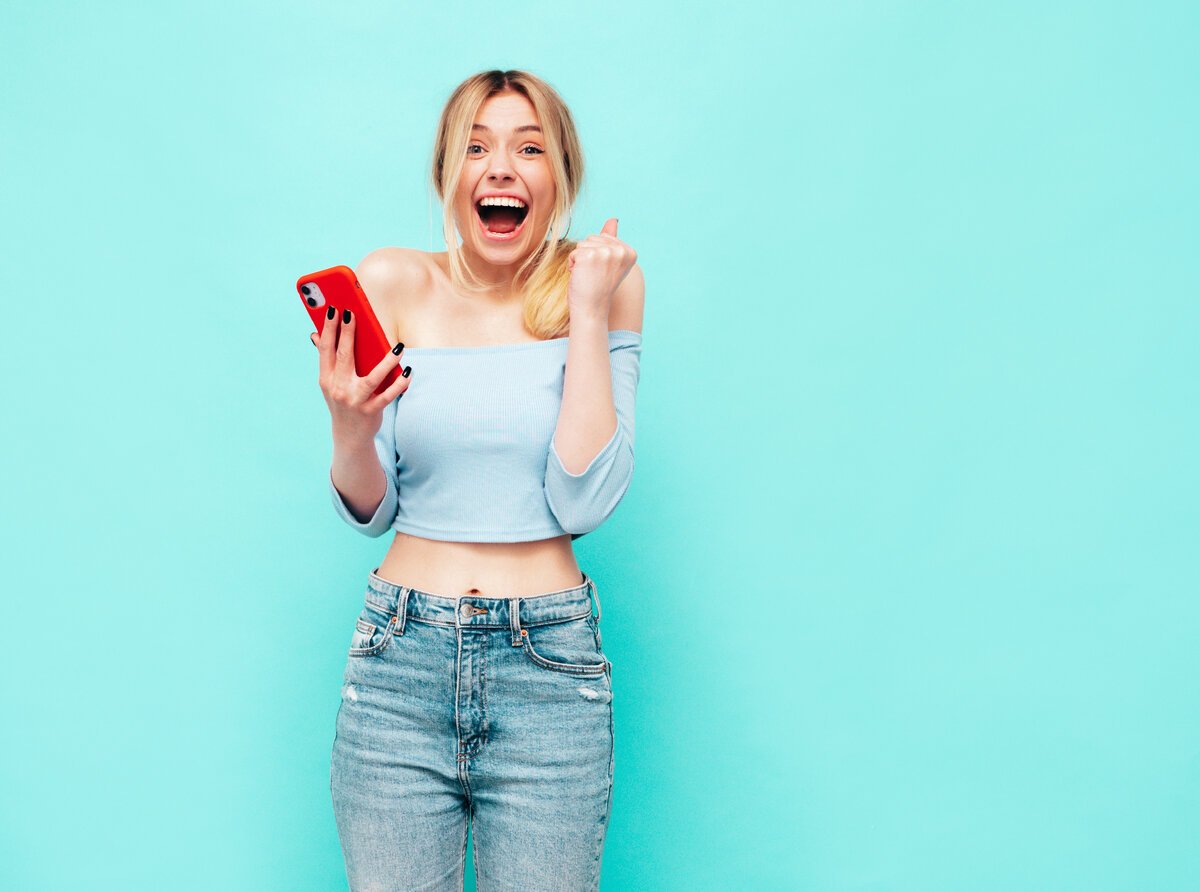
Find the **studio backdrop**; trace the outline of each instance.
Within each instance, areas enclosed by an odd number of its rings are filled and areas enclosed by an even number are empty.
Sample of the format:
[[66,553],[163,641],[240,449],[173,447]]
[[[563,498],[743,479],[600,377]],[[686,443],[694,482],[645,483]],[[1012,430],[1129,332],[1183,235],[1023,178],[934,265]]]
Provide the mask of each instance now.
[[330,803],[329,764],[344,663],[368,574],[387,547],[344,526],[329,501],[330,426],[295,279],[391,245],[441,252],[441,210],[428,181],[437,116],[454,84],[484,69],[527,69],[555,86],[576,116],[588,167],[569,236],[580,240],[614,216],[646,277],[634,482],[609,522],[574,546],[602,598],[605,653],[614,665],[615,777],[603,889],[934,892],[1195,889],[1199,785],[1200,477],[1198,9],[1195,3],[538,3],[279,2],[7,4],[0,14],[0,257],[4,288],[3,566],[0,581],[0,887],[9,890],[339,890],[347,885]]

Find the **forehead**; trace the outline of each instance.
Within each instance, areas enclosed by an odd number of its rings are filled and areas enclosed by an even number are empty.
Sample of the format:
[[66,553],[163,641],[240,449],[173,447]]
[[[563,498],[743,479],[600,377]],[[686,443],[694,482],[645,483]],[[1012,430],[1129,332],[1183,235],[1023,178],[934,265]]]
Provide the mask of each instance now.
[[488,98],[481,105],[473,122],[487,127],[494,133],[504,133],[526,125],[536,125],[540,123],[532,104],[525,96],[514,92],[505,92]]

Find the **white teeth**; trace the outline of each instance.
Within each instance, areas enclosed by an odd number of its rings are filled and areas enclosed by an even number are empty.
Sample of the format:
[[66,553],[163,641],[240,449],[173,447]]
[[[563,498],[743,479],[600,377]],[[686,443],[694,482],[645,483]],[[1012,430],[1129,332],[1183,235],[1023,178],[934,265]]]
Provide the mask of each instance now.
[[481,206],[491,206],[495,205],[512,207],[517,208],[522,208],[526,207],[525,203],[518,199],[503,197],[486,197],[477,202]]

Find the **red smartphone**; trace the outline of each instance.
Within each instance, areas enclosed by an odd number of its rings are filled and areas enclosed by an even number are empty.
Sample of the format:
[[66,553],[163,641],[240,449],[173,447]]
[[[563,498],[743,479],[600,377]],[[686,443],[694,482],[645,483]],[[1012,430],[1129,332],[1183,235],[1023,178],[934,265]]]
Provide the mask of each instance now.
[[[352,269],[344,265],[339,265],[300,277],[297,282],[297,290],[319,334],[327,320],[328,307],[333,306],[339,314],[346,309],[350,310],[356,321],[354,352],[356,374],[364,376],[374,369],[392,348],[365,294]],[[384,379],[374,392],[380,394],[403,372],[399,364]]]

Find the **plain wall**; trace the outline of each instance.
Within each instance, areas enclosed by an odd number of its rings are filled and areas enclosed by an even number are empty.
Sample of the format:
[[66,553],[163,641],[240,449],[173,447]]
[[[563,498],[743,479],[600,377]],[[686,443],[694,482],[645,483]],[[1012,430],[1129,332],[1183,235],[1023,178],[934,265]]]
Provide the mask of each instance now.
[[427,182],[436,119],[453,86],[477,70],[523,67],[549,80],[571,105],[585,146],[588,178],[570,234],[581,239],[615,215],[644,272],[647,286],[635,483],[610,521],[575,545],[581,565],[598,583],[616,695],[616,785],[603,869],[604,890],[886,890],[890,892],[1185,889],[1196,882],[1198,818],[1198,322],[1198,6],[1187,3],[499,3],[133,3],[8,4],[0,14],[0,257],[6,285],[3,588],[0,619],[0,885],[9,890],[334,890],[346,888],[328,790],[329,755],[347,647],[368,574],[387,547],[340,524],[328,500],[329,422],[295,279],[390,244],[441,251],[440,211]]

